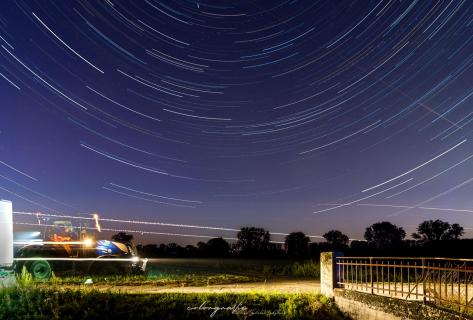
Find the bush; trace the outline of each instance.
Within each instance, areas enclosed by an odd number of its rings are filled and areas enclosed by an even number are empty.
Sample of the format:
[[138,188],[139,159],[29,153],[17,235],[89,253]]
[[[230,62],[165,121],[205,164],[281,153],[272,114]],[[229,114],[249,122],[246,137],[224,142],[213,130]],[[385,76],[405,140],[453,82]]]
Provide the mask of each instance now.
[[320,264],[309,260],[310,261],[299,262],[295,262],[291,264],[287,265],[263,265],[262,272],[265,277],[283,276],[299,278],[307,278],[311,279],[316,280],[320,278]]
[[320,277],[320,265],[319,263],[315,263],[312,261],[305,261],[307,262],[299,263],[297,262],[292,265],[291,275],[295,277],[299,277],[310,278],[319,279]]

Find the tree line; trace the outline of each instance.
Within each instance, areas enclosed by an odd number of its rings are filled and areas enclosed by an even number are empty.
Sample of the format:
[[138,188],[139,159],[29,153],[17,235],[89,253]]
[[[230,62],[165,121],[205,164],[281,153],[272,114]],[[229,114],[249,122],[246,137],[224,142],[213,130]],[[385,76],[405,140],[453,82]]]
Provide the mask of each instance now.
[[[310,238],[302,232],[293,232],[287,235],[283,243],[272,242],[270,232],[262,228],[250,227],[242,227],[237,235],[237,241],[232,244],[220,237],[211,239],[206,242],[199,242],[195,245],[181,246],[175,243],[138,245],[137,249],[142,256],[153,258],[158,257],[211,257],[276,258],[307,259],[317,259],[322,251],[340,251],[348,255],[364,256],[368,255],[375,256],[391,255],[402,256],[426,256],[467,257],[472,256],[471,250],[473,239],[460,239],[465,229],[456,223],[452,224],[439,220],[427,220],[419,224],[415,233],[411,235],[413,239],[406,239],[406,233],[403,228],[386,221],[375,223],[366,228],[364,235],[364,240],[350,240],[348,236],[338,230],[330,230],[323,235],[324,242],[311,242]],[[131,241],[130,235],[122,234],[116,234],[113,239],[119,240],[125,238]]]

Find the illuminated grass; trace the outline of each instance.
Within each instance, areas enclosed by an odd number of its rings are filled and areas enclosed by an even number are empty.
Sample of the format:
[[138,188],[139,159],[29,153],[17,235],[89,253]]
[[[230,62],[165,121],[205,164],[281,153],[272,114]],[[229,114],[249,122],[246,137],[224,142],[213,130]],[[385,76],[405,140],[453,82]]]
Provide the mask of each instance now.
[[[147,275],[142,276],[120,275],[101,276],[95,275],[87,275],[63,277],[53,277],[47,284],[56,284],[77,285],[82,284],[89,278],[96,284],[108,284],[116,286],[133,285],[178,286],[198,286],[239,283],[292,278],[303,279],[318,280],[320,276],[320,267],[318,262],[309,261],[299,262],[294,262],[283,260],[268,261],[240,260],[224,260],[220,261],[210,260],[177,260],[168,260],[161,264],[150,265]],[[26,275],[25,280],[31,281]]]
[[73,319],[210,319],[213,312],[213,319],[345,319],[331,301],[320,295],[298,294],[269,294],[255,293],[233,294],[196,294],[170,293],[148,294],[132,294],[62,289],[43,289],[35,287],[16,287],[18,288],[0,290],[0,319],[59,319],[64,320]]
[[[89,277],[54,277],[46,282],[35,282],[25,270],[18,277],[18,287],[0,290],[0,319],[97,319],[243,319],[344,319],[331,301],[320,295],[310,294],[285,294],[265,292],[217,293],[127,293],[120,291],[120,286],[169,286],[173,287],[200,286],[248,282],[284,275],[307,277],[314,277],[318,271],[317,264],[308,262],[304,263],[265,265],[256,270],[243,265],[238,271],[251,269],[251,275],[216,273],[204,268],[194,274],[185,268],[154,267],[147,276],[109,276],[91,277],[94,284],[105,285],[106,291],[98,291],[92,286],[81,286]],[[225,271],[232,271],[234,267],[229,267]]]
[[87,279],[91,278],[94,284],[108,284],[116,286],[138,286],[142,285],[167,286],[200,286],[220,284],[241,283],[261,280],[261,278],[241,275],[222,274],[216,275],[194,274],[179,275],[164,274],[143,276],[103,276],[81,277],[69,277],[63,278],[55,277],[42,285],[51,285],[49,284],[59,285],[63,284],[76,285],[83,284]]

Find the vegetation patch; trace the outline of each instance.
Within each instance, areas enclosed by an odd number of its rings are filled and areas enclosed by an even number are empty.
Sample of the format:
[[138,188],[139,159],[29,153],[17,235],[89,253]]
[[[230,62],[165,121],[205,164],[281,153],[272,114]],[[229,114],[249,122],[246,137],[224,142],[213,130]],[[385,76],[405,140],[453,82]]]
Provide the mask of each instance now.
[[171,293],[149,294],[131,294],[91,291],[87,290],[51,289],[33,287],[19,287],[0,290],[0,319],[58,319],[62,320],[73,319],[179,319],[345,319],[330,300],[320,295],[246,293],[242,294],[193,294]]
[[163,286],[172,287],[201,286],[225,284],[251,282],[261,280],[261,278],[241,275],[221,274],[215,275],[193,274],[187,274],[185,275],[161,275],[139,276],[117,276],[119,275],[105,276],[77,277],[68,277],[64,278],[60,277],[52,277],[49,281],[37,282],[43,286],[56,285],[80,285],[91,280],[93,284],[98,284],[118,286]]
[[319,261],[313,260],[305,260],[297,261],[281,259],[243,259],[161,259],[158,263],[149,265],[149,271],[148,276],[165,278],[170,277],[179,278],[190,274],[193,276],[199,276],[234,275],[244,276],[256,281],[283,277],[290,278],[304,278],[312,280],[316,280],[320,278],[320,265]]
[[266,278],[270,278],[280,276],[285,276],[295,278],[303,278],[315,280],[320,278],[320,263],[310,260],[308,261],[298,262],[294,262],[290,264],[282,265],[264,265],[262,268],[262,273]]

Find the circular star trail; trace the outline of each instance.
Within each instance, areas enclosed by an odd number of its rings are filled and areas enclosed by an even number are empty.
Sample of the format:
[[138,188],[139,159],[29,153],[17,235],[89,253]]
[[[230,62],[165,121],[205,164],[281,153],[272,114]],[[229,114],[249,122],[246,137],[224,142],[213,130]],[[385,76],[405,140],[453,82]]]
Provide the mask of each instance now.
[[215,226],[223,232],[251,224],[282,233],[301,230],[309,234],[320,234],[335,227],[354,237],[360,237],[368,224],[387,219],[410,230],[422,220],[439,218],[473,228],[471,193],[473,189],[473,3],[466,1],[188,1],[8,1],[0,3],[0,197],[13,200],[16,209],[62,213],[97,212],[116,219],[157,220],[175,224]]

